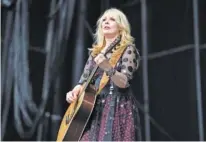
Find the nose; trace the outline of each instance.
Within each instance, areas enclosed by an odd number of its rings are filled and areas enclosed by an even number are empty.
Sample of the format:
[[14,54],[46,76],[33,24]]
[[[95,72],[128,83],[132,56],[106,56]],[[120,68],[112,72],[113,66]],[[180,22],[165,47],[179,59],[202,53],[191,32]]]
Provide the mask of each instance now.
[[105,24],[108,24],[110,22],[107,20],[106,19]]
[[109,24],[109,19],[107,17],[104,22],[105,24]]
[[105,20],[105,24],[109,24],[109,23],[108,19],[106,22]]

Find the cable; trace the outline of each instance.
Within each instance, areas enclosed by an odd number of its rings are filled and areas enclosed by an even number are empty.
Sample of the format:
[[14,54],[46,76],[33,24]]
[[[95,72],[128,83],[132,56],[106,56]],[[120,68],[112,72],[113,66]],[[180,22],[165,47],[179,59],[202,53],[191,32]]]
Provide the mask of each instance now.
[[[13,60],[11,44],[12,43],[10,37],[11,37],[13,20],[13,11],[11,11],[9,10],[6,14],[6,16],[7,18],[5,23],[4,24],[6,25],[5,34],[3,45],[3,49],[2,54],[3,58],[2,63],[3,68],[2,69],[2,82],[1,86],[2,90],[2,100],[4,100],[2,104],[3,105],[2,114],[2,129],[1,133],[2,137],[4,137],[7,123],[7,119],[9,111],[11,99],[11,92],[13,75],[12,70],[13,72],[12,66],[13,68]],[[6,95],[3,95],[4,94]]]
[[[62,48],[60,44],[62,43],[63,34],[64,30],[64,26],[62,26],[62,24],[67,25],[68,23],[61,21],[59,27],[62,29],[57,29],[55,33],[54,30],[54,20],[56,19],[52,19],[49,24],[47,33],[47,37],[45,46],[46,50],[46,59],[43,84],[42,95],[42,101],[39,107],[38,112],[35,117],[33,122],[33,126],[27,130],[25,131],[23,128],[20,118],[20,113],[18,109],[21,109],[18,107],[16,107],[15,112],[15,114],[16,128],[19,134],[22,138],[28,138],[32,136],[35,131],[37,124],[38,126],[39,121],[43,116],[48,99],[49,95],[49,92],[51,84],[52,75],[53,71],[56,67],[55,63],[56,63],[57,56],[60,56],[60,49]],[[63,10],[65,11],[60,10],[60,13],[64,16],[62,17],[64,18],[59,20],[64,20],[65,19],[66,11],[70,5],[66,4],[68,5],[62,5],[66,8],[62,8],[66,10]],[[53,10],[53,8],[55,5],[55,0],[53,0],[51,6],[51,10]],[[16,100],[15,104],[21,103],[20,102],[20,101],[16,96]],[[16,86],[16,91],[14,91],[18,94],[19,93],[17,88]],[[67,19],[71,21],[71,17],[70,17]],[[74,6],[75,1],[72,1]],[[68,34],[68,32],[70,31],[66,31],[67,36]],[[54,41],[54,37],[56,37],[55,39]],[[55,20],[59,21],[58,19]],[[62,47],[66,48],[65,46]],[[23,112],[22,109],[21,112]]]
[[[68,16],[66,17],[64,23],[65,21],[64,27],[65,25],[64,30],[63,39],[61,43],[62,44],[57,47],[62,47],[59,52],[60,52],[58,56],[56,56],[55,61],[55,63],[54,64],[56,65],[55,69],[54,67],[51,74],[52,78],[53,76],[52,80],[56,79],[54,77],[58,75],[57,74],[61,68],[63,64],[62,64],[64,60],[65,56],[66,50],[67,47],[65,46],[68,38],[69,38],[69,34],[71,30],[72,20],[71,20],[73,16],[74,12],[74,10],[75,0],[71,0],[69,1],[65,1],[68,3],[65,5],[69,6],[67,8],[68,12]],[[69,7],[70,5],[70,9]]]
[[[44,111],[48,96],[48,92],[49,88],[48,85],[50,84],[49,79],[47,78],[45,79],[44,77],[44,85],[46,84],[47,86],[44,86],[43,88],[42,101],[38,109],[38,112],[34,118],[33,124],[31,128],[30,126],[30,129],[25,131],[22,126],[20,118],[20,114],[16,108],[15,113],[16,128],[18,133],[19,133],[20,137],[25,138],[29,138],[33,135],[35,131],[39,121],[41,118]],[[49,28],[47,34],[47,40],[46,45],[48,50],[49,49],[48,46],[51,47],[51,42],[52,40],[51,35],[53,35],[49,32],[52,32],[53,27],[49,26],[50,30]],[[48,70],[48,65],[51,66],[50,63],[47,63],[46,66],[45,71],[47,76],[45,77],[48,77],[48,71],[50,68]],[[51,4],[51,8],[52,10],[55,4],[55,0],[53,0]],[[54,20],[50,21],[50,25],[54,23],[53,21]],[[50,55],[49,58],[47,55],[47,62],[50,59]],[[51,54],[51,53],[50,49],[49,52],[47,49],[48,53],[46,54]],[[16,101],[18,101],[17,99]]]
[[61,10],[59,9],[63,6],[62,5],[65,1],[66,0],[62,1],[64,0],[59,0],[57,5],[50,13],[48,17],[50,18],[54,18],[52,17],[56,16],[57,12]]
[[[22,55],[23,53],[22,60],[20,62],[24,68],[22,74],[23,81],[24,83],[24,87],[23,89],[24,93],[22,94],[25,99],[28,99],[25,101],[28,108],[30,112],[34,113],[33,114],[37,113],[37,105],[33,102],[32,95],[32,86],[30,82],[29,81],[29,69],[28,56],[29,40],[29,36],[28,19],[28,14],[29,6],[28,8],[29,3],[23,2],[22,5],[22,22],[21,20],[22,26],[22,41],[21,39],[22,47]],[[26,97],[27,96],[29,97]]]
[[[5,106],[3,114],[3,132],[2,130],[3,136],[4,136],[6,124],[7,122],[6,121],[8,116],[8,112],[10,104],[11,92],[11,87],[12,87],[11,83],[13,76],[11,75],[13,75],[12,71],[14,71],[14,111],[15,127],[21,138],[22,137],[29,137],[34,133],[35,125],[31,125],[33,124],[33,122],[29,113],[35,113],[31,116],[34,118],[40,117],[39,116],[39,112],[37,110],[36,105],[33,101],[32,98],[32,88],[29,82],[28,54],[28,52],[27,54],[29,44],[28,35],[28,6],[26,2],[27,1],[22,1],[18,0],[16,4],[15,22],[14,27],[13,36],[9,37],[5,39],[5,43],[10,43],[8,42],[11,38],[12,39],[11,46],[8,46],[8,44],[5,44],[5,46],[4,59],[8,58],[7,63],[5,59],[4,62],[4,66],[8,66],[7,73],[5,70],[4,73],[6,78],[3,79],[5,87]],[[21,118],[22,115],[23,120],[27,126],[31,129],[30,133],[25,133],[25,131],[29,132],[28,131],[24,129]],[[8,27],[7,27],[7,29],[13,29]],[[35,116],[36,111],[37,112],[36,117]],[[6,49],[8,49],[8,53],[7,51]],[[14,69],[10,68],[14,67]],[[21,11],[22,13],[19,12]],[[26,135],[29,134],[31,135]]]
[[[22,129],[23,129],[19,112],[20,114],[19,107],[23,114],[23,118],[25,122],[25,124],[30,125],[32,125],[32,121],[27,112],[25,105],[25,101],[23,97],[20,96],[24,94],[24,93],[22,89],[22,86],[24,87],[24,81],[22,81],[21,72],[22,74],[22,69],[20,57],[21,59],[22,55],[21,46],[22,48],[21,42],[22,44],[21,39],[17,39],[20,37],[24,38],[19,34],[21,33],[20,30],[22,30],[18,27],[20,27],[20,7],[21,1],[18,1],[16,7],[15,23],[16,22],[14,29],[13,37],[13,41],[14,41],[12,46],[14,49],[14,87],[14,117],[16,122],[15,125],[18,132],[21,133]],[[19,98],[23,99],[21,103],[19,99]],[[19,84],[23,83],[23,85],[19,85]],[[30,94],[26,94],[28,95]],[[25,96],[27,97],[29,96]]]
[[4,109],[2,111],[3,116],[2,117],[2,137],[4,137],[7,123],[8,119],[7,120],[9,112],[9,111],[11,100],[11,95],[13,94],[11,94],[13,79],[13,59],[14,57],[12,55],[13,52],[11,47],[9,47],[9,55],[11,56],[8,56],[8,60],[7,65],[8,63],[6,78],[4,79],[6,79],[4,83],[5,83],[5,91],[1,93],[5,94],[4,97],[5,95],[4,101],[3,103],[5,104]]
[[[20,11],[23,13],[27,13],[26,9],[27,11],[26,3],[18,0],[17,5],[15,19],[16,22],[14,30],[14,34],[13,41],[14,39],[14,44],[13,46],[15,55],[14,66],[14,72],[15,70],[14,76],[15,82],[14,86],[16,87],[16,91],[14,92],[14,96],[17,97],[21,98],[21,102],[20,100],[16,100],[20,110],[21,110],[24,122],[28,127],[32,127],[32,118],[30,117],[28,112],[37,113],[37,108],[35,104],[32,100],[32,95],[30,83],[28,77],[29,77],[28,70],[28,63],[26,63],[28,57],[26,56],[28,46],[27,46],[25,42],[28,41],[26,31],[27,25],[24,23],[28,20],[26,15],[22,16],[20,12]],[[21,121],[19,113],[16,113],[16,120]],[[20,126],[16,128],[21,130]],[[20,10],[21,4],[22,6],[22,10]],[[25,19],[26,21],[22,20]],[[23,27],[20,26],[23,25]],[[29,111],[26,110],[29,109]]]

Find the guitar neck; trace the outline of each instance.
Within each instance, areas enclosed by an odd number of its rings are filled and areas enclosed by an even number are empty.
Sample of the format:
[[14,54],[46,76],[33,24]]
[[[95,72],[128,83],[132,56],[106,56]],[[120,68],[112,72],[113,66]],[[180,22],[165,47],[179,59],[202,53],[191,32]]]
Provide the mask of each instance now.
[[[85,90],[88,86],[90,83],[90,82],[92,79],[94,75],[99,67],[97,64],[96,64],[92,71],[85,84],[83,90]],[[118,39],[118,41],[113,44],[111,44],[107,51],[104,53],[104,56],[109,52],[113,49],[112,48],[116,46],[120,41],[120,39]]]
[[91,81],[98,68],[98,64],[97,66],[96,64],[92,71],[85,84],[83,90],[85,90],[87,88]]

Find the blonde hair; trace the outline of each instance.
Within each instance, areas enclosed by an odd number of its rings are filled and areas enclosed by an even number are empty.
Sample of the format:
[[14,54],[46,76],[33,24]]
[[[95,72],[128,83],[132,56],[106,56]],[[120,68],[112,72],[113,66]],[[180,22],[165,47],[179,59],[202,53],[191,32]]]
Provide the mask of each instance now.
[[121,40],[122,41],[126,44],[132,44],[134,42],[134,38],[131,36],[131,32],[130,25],[126,16],[123,12],[115,8],[111,8],[107,10],[100,16],[100,17],[97,22],[97,26],[96,31],[94,35],[94,42],[93,46],[92,51],[94,51],[98,52],[103,48],[105,40],[104,42],[104,36],[101,25],[102,25],[103,20],[105,16],[109,15],[109,16],[114,18],[118,25],[120,30]]

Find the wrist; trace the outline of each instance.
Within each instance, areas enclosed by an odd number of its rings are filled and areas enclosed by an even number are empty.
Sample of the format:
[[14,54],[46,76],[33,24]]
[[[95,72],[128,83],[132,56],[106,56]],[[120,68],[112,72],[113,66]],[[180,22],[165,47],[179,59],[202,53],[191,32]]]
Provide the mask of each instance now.
[[117,71],[115,69],[111,67],[107,72],[106,70],[106,75],[111,78],[115,73]]
[[109,60],[104,69],[105,73],[106,72],[110,71],[112,68],[113,70],[113,68],[109,62]]

